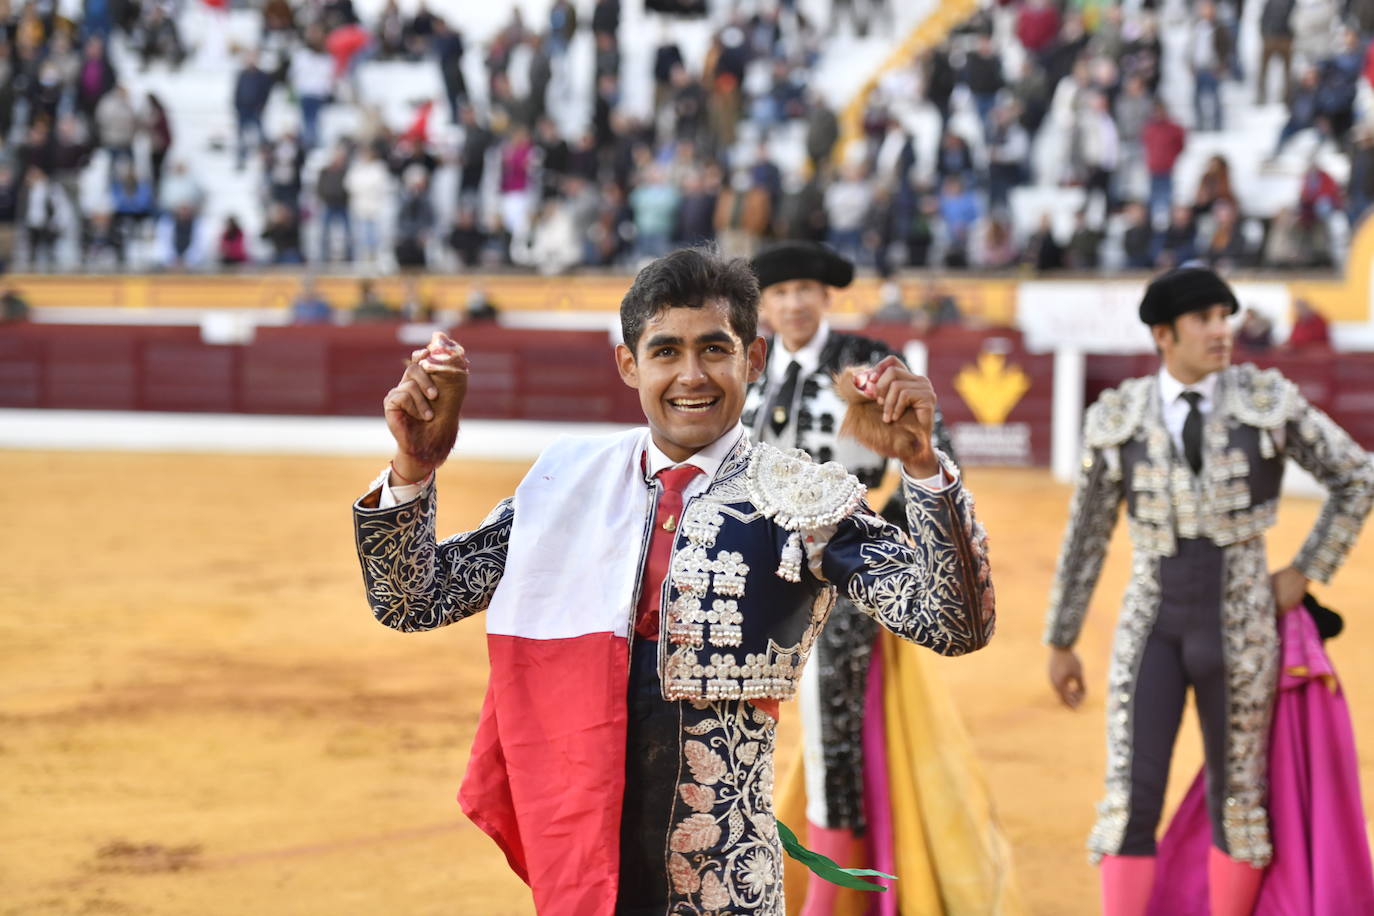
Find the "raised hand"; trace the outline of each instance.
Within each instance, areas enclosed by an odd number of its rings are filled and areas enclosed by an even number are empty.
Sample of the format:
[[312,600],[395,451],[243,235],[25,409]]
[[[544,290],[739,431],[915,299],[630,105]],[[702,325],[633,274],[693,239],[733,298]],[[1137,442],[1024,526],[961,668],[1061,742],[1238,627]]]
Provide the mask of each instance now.
[[939,467],[931,445],[937,399],[933,387],[927,378],[912,373],[898,357],[889,355],[872,368],[845,371],[841,379],[841,395],[852,404],[841,431],[853,436],[875,452],[901,460],[909,475],[925,479],[935,474]]
[[466,393],[470,367],[462,347],[441,332],[436,332],[425,348],[413,352],[400,381],[384,398],[384,409],[387,425],[397,444],[397,453],[393,463],[394,477],[400,477],[402,482],[422,481],[447,458],[456,440],[461,409]]

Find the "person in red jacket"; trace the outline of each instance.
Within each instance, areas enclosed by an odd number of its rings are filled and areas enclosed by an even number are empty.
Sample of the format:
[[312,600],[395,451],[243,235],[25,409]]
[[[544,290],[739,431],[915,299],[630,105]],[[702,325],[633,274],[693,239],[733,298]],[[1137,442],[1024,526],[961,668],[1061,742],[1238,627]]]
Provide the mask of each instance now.
[[1326,318],[1312,306],[1308,300],[1299,297],[1295,302],[1296,318],[1285,347],[1289,350],[1297,350],[1330,347],[1329,326]]
[[1023,5],[1017,17],[1015,32],[1018,39],[1026,50],[1034,57],[1038,59],[1050,50],[1060,30],[1060,17],[1054,5],[1045,0],[1028,0]]
[[1186,139],[1185,131],[1170,115],[1167,107],[1162,100],[1156,98],[1149,118],[1141,129],[1140,139],[1150,180],[1149,208],[1152,219],[1162,213],[1167,214],[1173,202],[1173,167],[1185,145]]
[[1302,178],[1298,205],[1300,221],[1305,225],[1309,225],[1319,220],[1324,221],[1334,211],[1343,207],[1343,192],[1333,177],[1323,170],[1314,160],[1309,165]]

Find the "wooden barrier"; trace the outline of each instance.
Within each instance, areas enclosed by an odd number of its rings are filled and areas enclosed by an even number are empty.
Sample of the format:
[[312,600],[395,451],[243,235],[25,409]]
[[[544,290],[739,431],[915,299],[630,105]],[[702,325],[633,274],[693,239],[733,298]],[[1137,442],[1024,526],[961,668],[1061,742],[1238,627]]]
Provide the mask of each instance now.
[[[384,393],[397,381],[412,345],[402,340],[400,325],[261,327],[248,345],[204,344],[197,328],[180,326],[19,324],[0,327],[0,407],[132,410],[307,415],[377,416]],[[465,414],[473,418],[642,423],[636,392],[624,387],[614,367],[611,345],[605,332],[516,329],[484,324],[460,329],[474,368]],[[972,450],[984,449],[980,462],[1047,465],[1050,458],[1054,378],[1053,355],[1026,353],[1015,330],[950,330],[929,337],[929,375],[939,391],[944,418]],[[1262,366],[1275,366],[1297,382],[1307,399],[1327,412],[1367,448],[1374,447],[1374,354],[1270,355],[1253,359]],[[1085,377],[1087,403],[1124,378],[1156,372],[1157,358],[1147,355],[1087,357]],[[909,337],[904,328],[871,329],[899,350]]]
[[[9,407],[328,415],[378,415],[383,394],[397,381],[412,346],[397,339],[397,325],[261,328],[250,344],[223,346],[203,344],[197,328],[132,325],[101,326],[28,324],[0,327],[0,406]],[[474,377],[465,412],[475,418],[632,422],[641,418],[637,398],[616,375],[607,335],[599,332],[465,329],[463,336],[473,350]]]

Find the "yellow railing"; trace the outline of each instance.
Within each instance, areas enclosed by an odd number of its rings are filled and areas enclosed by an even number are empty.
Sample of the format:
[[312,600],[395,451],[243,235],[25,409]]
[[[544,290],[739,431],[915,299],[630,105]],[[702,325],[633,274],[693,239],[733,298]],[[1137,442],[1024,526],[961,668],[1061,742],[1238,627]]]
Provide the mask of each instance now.
[[892,70],[908,65],[916,54],[933,47],[945,39],[956,26],[972,17],[980,7],[978,0],[937,0],[935,9],[924,19],[889,53],[880,66],[873,71],[855,96],[844,106],[839,115],[840,137],[838,145],[841,157],[850,144],[862,137],[862,117],[869,96],[882,76]]
[[[299,278],[291,274],[175,276],[162,275],[94,276],[39,275],[11,275],[9,279],[32,306],[141,311],[149,316],[166,309],[232,310],[240,309],[285,309],[300,289]],[[630,275],[592,275],[554,278],[516,275],[427,275],[418,281],[419,296],[439,309],[462,309],[472,288],[480,285],[499,308],[509,312],[615,313],[631,281]],[[1287,284],[1292,297],[1307,297],[1330,321],[1374,322],[1370,271],[1374,261],[1374,221],[1363,222],[1353,237],[1346,274],[1322,278],[1312,276],[1252,275],[1236,278]],[[1145,276],[1134,274],[1112,277],[956,274],[940,276],[933,282],[960,302],[961,310],[989,324],[1015,324],[1019,284],[1036,279],[1091,283],[1111,282],[1138,275],[1143,289]],[[871,313],[880,302],[880,280],[859,276],[849,288],[836,291],[832,309],[839,316]],[[359,300],[359,277],[319,277],[315,283],[322,297],[337,308],[348,309]],[[920,302],[933,274],[923,271],[898,277],[905,303]],[[372,281],[384,301],[398,307],[406,292],[400,279],[389,277]]]
[[[234,310],[239,309],[285,309],[301,288],[299,278],[291,274],[172,276],[74,276],[68,275],[12,275],[11,280],[31,306],[134,310],[150,313],[166,309]],[[615,313],[633,278],[627,275],[595,275],[564,277],[545,277],[518,275],[426,275],[417,281],[418,296],[438,309],[462,309],[472,288],[480,285],[500,310],[511,312]],[[939,285],[967,306],[964,311],[994,325],[1014,322],[1017,280],[1013,278],[960,277],[943,278]],[[832,308],[839,315],[865,314],[875,309],[880,300],[880,282],[864,276],[836,295]],[[315,285],[321,296],[334,307],[347,309],[358,301],[360,277],[319,277]],[[374,288],[385,302],[398,307],[407,293],[399,277],[373,279]],[[906,302],[918,301],[927,281],[923,277],[911,276],[899,280]]]
[[1374,292],[1371,288],[1371,274],[1374,270],[1374,216],[1366,218],[1355,228],[1348,252],[1343,276],[1334,276],[1330,279],[1296,279],[1289,283],[1290,295],[1308,299],[1319,312],[1332,321],[1374,322]]

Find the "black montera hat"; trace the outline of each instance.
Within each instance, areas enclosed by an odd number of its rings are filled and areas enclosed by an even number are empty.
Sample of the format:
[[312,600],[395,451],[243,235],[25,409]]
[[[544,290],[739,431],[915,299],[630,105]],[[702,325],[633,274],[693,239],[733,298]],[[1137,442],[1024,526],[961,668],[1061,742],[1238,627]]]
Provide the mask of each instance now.
[[1185,266],[1170,270],[1154,278],[1147,287],[1139,307],[1139,318],[1147,325],[1166,324],[1187,312],[1204,309],[1219,304],[1229,304],[1232,315],[1239,309],[1238,301],[1228,284],[1212,270],[1204,266]]
[[769,246],[753,257],[751,266],[757,277],[760,289],[789,280],[812,279],[833,287],[846,287],[853,280],[854,264],[834,251],[816,242],[804,241],[786,241]]

